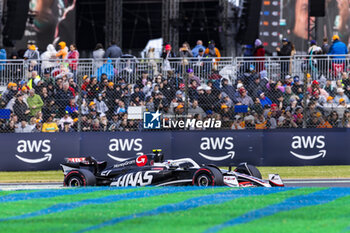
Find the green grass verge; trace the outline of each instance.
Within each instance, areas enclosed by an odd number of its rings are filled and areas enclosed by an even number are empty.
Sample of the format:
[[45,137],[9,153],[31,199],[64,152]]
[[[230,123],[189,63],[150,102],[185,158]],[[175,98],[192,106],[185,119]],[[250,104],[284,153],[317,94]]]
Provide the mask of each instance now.
[[[135,189],[118,189],[98,190],[92,192],[23,201],[0,203],[1,214],[0,219],[0,232],[48,232],[52,233],[59,232],[67,233],[80,231],[89,227],[98,225],[112,219],[128,216],[132,216],[131,219],[112,224],[102,226],[97,229],[87,232],[114,232],[177,233],[190,232],[197,233],[205,231],[235,218],[245,215],[248,222],[225,228],[218,232],[258,232],[315,233],[348,232],[350,225],[349,219],[350,213],[350,195],[322,204],[294,209],[276,212],[265,217],[256,218],[253,211],[267,208],[274,208],[275,204],[281,203],[290,198],[310,194],[327,188],[310,188],[282,189],[278,193],[267,194],[263,192],[256,196],[247,196],[263,188],[251,188],[244,189],[245,196],[232,199],[236,195],[232,192],[231,200],[218,204],[204,204],[194,208],[180,210],[168,213],[156,213],[152,215],[138,216],[137,214],[152,210],[158,207],[166,205],[170,212],[173,205],[194,198],[230,190],[230,188],[212,188],[165,194],[154,196],[145,194],[142,198],[106,203],[97,201],[85,206],[76,206],[74,202],[90,199],[136,191],[141,193],[149,188],[139,188]],[[71,204],[77,208],[58,212],[46,213],[36,217],[14,220],[4,220],[3,217],[16,216],[49,207],[61,208],[59,204]],[[328,199],[327,195],[333,195],[328,193],[317,197]],[[306,199],[300,199],[301,204]],[[350,192],[343,189],[338,190],[343,191]],[[14,192],[4,192],[10,194]],[[248,221],[252,218],[257,219]]]
[[[262,174],[263,178],[267,179],[269,174],[275,173],[280,175],[282,179],[305,178],[350,178],[350,166],[302,166],[298,167],[258,167]],[[15,172],[0,172],[0,183],[15,183],[19,182],[28,183],[53,182],[63,182],[63,175],[62,171],[58,170],[56,171],[37,171]]]

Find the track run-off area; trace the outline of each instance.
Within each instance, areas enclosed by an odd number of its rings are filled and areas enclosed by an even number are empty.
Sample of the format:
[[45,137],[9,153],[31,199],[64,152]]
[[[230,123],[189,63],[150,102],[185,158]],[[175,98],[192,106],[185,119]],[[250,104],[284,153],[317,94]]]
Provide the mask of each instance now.
[[350,187],[293,187],[271,188],[239,188],[217,187],[212,188],[188,187],[146,187],[126,188],[91,187],[87,188],[66,188],[11,190],[0,191],[0,232],[153,232],[288,232],[350,232]]

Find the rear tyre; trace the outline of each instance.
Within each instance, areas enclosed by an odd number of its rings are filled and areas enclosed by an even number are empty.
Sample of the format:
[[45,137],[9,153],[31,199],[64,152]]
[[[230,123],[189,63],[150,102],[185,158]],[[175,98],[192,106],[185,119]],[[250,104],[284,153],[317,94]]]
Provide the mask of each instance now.
[[95,186],[96,184],[96,178],[93,174],[93,173],[87,170],[82,169],[80,170],[73,170],[71,171],[65,176],[64,181],[64,186],[72,187],[76,187]]
[[195,172],[195,173],[193,177],[192,184],[196,186],[208,187],[209,186],[219,186],[223,185],[223,176],[221,172],[221,171],[216,168],[212,167],[204,167],[199,169]]

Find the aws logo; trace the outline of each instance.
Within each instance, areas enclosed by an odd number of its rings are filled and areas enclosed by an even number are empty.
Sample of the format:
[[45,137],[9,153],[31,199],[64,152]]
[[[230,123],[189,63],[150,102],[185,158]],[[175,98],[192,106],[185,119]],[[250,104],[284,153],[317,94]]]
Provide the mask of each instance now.
[[292,151],[290,151],[291,154],[296,157],[300,159],[306,160],[310,160],[315,159],[320,157],[324,158],[326,154],[326,150],[324,149],[325,145],[325,136],[293,136],[292,139],[293,140],[291,146],[293,150],[302,149],[317,149],[319,150],[317,154],[309,155],[304,155],[296,153]]
[[[51,151],[50,140],[19,140],[17,146],[17,153],[19,153],[14,155],[20,160],[27,163],[39,163],[45,161],[50,161],[52,157],[52,153],[48,153]],[[43,158],[33,159],[28,158],[28,153],[33,154],[43,154]],[[24,154],[21,156],[17,154],[19,154]]]
[[219,150],[221,151],[224,150],[228,151],[227,155],[217,156],[208,155],[204,153],[200,152],[199,151],[199,155],[208,160],[215,161],[221,161],[227,159],[231,157],[232,160],[233,156],[234,158],[235,152],[231,150],[234,148],[233,138],[231,137],[202,137],[201,139],[200,150],[204,151]]
[[[110,152],[119,152],[130,151],[139,152],[141,151],[143,147],[141,138],[124,139],[118,138],[120,139],[115,138],[110,140],[109,149]],[[122,158],[115,156],[114,156],[109,153],[107,153],[108,156],[114,160],[118,161],[119,162],[123,162],[131,158]]]

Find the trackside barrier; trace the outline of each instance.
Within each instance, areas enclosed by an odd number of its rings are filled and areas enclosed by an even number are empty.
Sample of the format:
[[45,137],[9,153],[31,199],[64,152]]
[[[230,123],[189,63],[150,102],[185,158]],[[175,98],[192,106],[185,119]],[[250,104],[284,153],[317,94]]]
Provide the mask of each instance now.
[[72,157],[93,156],[98,160],[106,160],[110,165],[124,160],[140,152],[147,153],[156,148],[162,148],[166,159],[173,159],[189,157],[201,164],[215,164],[221,166],[227,166],[231,164],[237,164],[245,161],[258,166],[292,166],[315,165],[350,165],[350,157],[347,153],[350,149],[350,144],[345,142],[350,140],[350,131],[346,129],[313,130],[309,129],[296,131],[292,130],[258,131],[199,131],[183,132],[179,131],[157,132],[134,132],[100,133],[96,132],[84,133],[26,134],[0,134],[1,161],[0,166],[0,171],[53,170],[60,169],[59,165],[65,157]]

